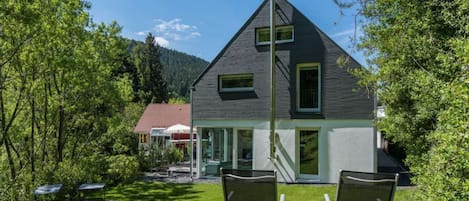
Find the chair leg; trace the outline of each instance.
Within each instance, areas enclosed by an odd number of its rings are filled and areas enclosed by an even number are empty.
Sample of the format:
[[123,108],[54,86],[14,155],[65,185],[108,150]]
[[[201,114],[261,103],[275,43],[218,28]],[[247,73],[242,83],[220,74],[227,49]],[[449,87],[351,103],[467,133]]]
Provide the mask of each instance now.
[[329,195],[328,194],[324,194],[325,201],[330,201]]
[[281,194],[280,197],[280,201],[284,201],[285,199],[285,194]]

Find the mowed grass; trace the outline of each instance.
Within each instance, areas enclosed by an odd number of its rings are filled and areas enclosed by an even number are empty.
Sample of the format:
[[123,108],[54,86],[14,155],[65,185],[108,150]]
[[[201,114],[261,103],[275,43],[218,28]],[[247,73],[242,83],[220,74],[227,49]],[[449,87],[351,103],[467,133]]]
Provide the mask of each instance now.
[[[139,181],[131,184],[116,187],[106,190],[106,200],[127,201],[155,201],[159,200],[172,201],[180,200],[197,201],[223,201],[221,184],[203,183],[181,184],[157,182],[147,182]],[[335,193],[336,189],[335,185],[304,185],[282,184],[278,184],[278,192],[285,194],[287,201],[324,201],[323,195],[327,192],[332,200],[335,200]],[[398,190],[396,193],[395,201],[404,201],[411,200],[410,196],[413,190],[411,189],[406,189],[404,190]]]

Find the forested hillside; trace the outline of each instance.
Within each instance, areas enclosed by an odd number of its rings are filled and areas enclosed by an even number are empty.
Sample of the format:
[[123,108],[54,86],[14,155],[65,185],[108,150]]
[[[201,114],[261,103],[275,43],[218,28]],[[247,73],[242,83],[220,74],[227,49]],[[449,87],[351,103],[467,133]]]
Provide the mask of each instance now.
[[[191,84],[206,67],[210,63],[198,57],[174,50],[165,48],[163,47],[159,47],[160,61],[163,67],[163,76],[167,83],[168,90],[170,97],[180,97],[189,98],[189,89]],[[143,45],[143,42],[133,40],[129,41],[129,46],[128,51],[131,52],[135,47],[139,45]]]

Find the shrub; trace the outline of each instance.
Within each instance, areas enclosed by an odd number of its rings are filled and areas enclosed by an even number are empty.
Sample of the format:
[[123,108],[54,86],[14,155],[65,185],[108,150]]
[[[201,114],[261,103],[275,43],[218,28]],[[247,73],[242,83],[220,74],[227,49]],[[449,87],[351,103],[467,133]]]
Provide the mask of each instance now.
[[107,171],[108,177],[108,183],[110,184],[127,183],[133,180],[138,175],[139,165],[137,158],[133,156],[119,155],[115,155],[117,156],[111,156],[107,158],[108,167]]
[[168,163],[171,164],[182,161],[183,159],[183,155],[182,151],[177,148],[174,146],[170,146],[166,148],[163,153],[164,154],[164,158],[166,158]]

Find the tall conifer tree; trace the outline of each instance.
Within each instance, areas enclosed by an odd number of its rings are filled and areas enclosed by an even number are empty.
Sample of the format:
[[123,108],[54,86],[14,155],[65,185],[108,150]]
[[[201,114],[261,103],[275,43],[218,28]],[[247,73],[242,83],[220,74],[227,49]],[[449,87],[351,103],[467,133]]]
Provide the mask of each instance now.
[[159,103],[167,101],[167,85],[166,81],[162,78],[162,70],[163,66],[161,65],[160,58],[159,47],[156,43],[153,35],[150,32],[145,39],[145,43],[142,47],[137,47],[135,51],[138,58],[136,58],[136,65],[139,70],[140,86],[138,94],[140,101],[146,104],[151,103]]

